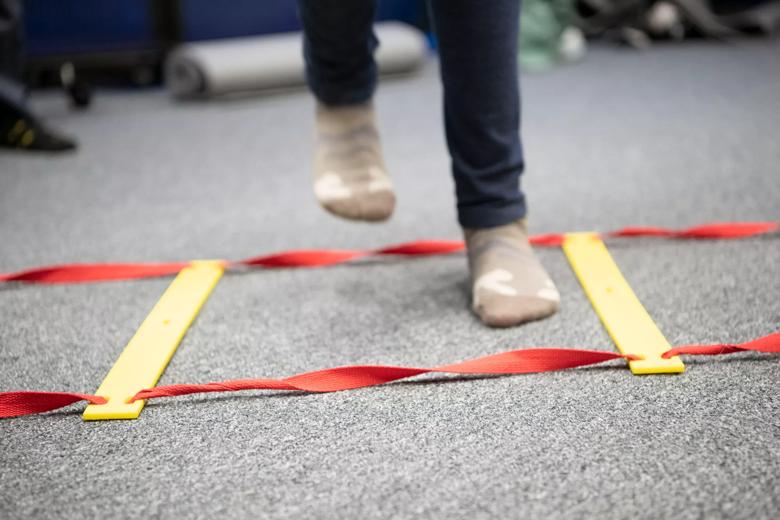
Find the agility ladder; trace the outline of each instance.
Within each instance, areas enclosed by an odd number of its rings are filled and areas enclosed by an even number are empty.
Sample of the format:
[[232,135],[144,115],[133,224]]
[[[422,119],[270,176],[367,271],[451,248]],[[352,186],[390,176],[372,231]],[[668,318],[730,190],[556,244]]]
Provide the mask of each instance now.
[[592,304],[620,352],[566,348],[533,348],[511,351],[431,368],[369,365],[340,367],[303,373],[282,379],[249,379],[197,384],[155,385],[192,322],[225,270],[253,268],[293,268],[330,266],[373,256],[425,256],[449,254],[463,250],[463,241],[422,240],[371,250],[303,250],[289,251],[231,262],[226,260],[159,263],[68,264],[38,268],[0,275],[0,283],[60,284],[148,278],[178,274],[126,347],[95,394],[31,391],[0,392],[0,419],[47,412],[84,400],[90,403],[83,415],[85,420],[138,418],[146,400],[197,393],[267,390],[305,392],[330,392],[370,387],[431,372],[482,375],[539,373],[596,364],[617,359],[625,359],[634,374],[679,373],[685,369],[678,355],[715,355],[749,351],[780,354],[780,332],[738,344],[693,345],[671,347],[628,285],[602,242],[602,238],[627,237],[653,237],[675,239],[735,239],[769,233],[780,229],[779,222],[741,222],[708,224],[681,230],[652,227],[629,227],[605,234],[587,233],[549,234],[530,237],[535,246],[562,247]]

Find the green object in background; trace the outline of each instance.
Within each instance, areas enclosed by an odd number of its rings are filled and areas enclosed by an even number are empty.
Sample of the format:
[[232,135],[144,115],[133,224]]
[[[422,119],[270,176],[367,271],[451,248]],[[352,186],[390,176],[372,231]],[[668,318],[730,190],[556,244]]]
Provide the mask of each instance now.
[[584,52],[584,40],[580,31],[571,25],[575,11],[574,0],[523,0],[520,28],[519,54],[521,67],[525,70],[545,70],[563,62],[574,61],[580,58]]

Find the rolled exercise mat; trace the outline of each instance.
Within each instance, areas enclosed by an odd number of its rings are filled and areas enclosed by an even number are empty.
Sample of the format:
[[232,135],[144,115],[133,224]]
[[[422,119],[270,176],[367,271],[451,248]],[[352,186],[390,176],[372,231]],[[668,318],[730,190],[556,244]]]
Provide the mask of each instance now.
[[[305,84],[304,65],[302,53],[302,33],[295,32],[264,36],[211,41],[184,44],[170,53],[165,66],[166,83],[172,94],[178,97],[207,96],[254,90],[295,86]],[[380,45],[375,56],[380,74],[390,74],[410,72],[422,65],[427,53],[427,41],[423,33],[411,26],[397,22],[384,22],[376,25],[375,29]]]

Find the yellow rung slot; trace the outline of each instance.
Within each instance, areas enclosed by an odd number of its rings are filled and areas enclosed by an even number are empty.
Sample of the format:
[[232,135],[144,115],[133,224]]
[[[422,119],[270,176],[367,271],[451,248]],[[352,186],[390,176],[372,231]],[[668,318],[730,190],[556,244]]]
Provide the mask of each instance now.
[[187,331],[224,272],[224,263],[220,261],[196,261],[181,270],[141,325],[106,376],[95,394],[108,398],[108,403],[101,405],[88,405],[83,414],[83,420],[134,419],[138,417],[145,404],[143,400],[128,404],[127,400],[141,390],[155,386]]
[[678,356],[667,359],[660,358],[662,353],[669,350],[671,346],[658,328],[625,279],[600,238],[595,233],[572,233],[564,235],[563,250],[579,280],[595,311],[621,353],[643,356],[642,360],[628,362],[633,374],[683,373],[685,367]]

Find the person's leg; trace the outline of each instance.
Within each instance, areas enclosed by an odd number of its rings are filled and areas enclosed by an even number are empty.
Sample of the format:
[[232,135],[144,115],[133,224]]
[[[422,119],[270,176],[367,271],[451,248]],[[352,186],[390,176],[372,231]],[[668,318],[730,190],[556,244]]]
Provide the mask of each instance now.
[[394,209],[395,197],[383,160],[372,101],[377,75],[373,54],[378,44],[372,28],[376,2],[369,0],[298,0],[299,14],[304,30],[304,52],[307,81],[318,102],[316,116],[316,147],[314,161],[314,192],[321,204],[330,212],[345,218],[374,221],[387,219]]
[[548,316],[557,310],[559,299],[557,291],[530,248],[524,219],[526,212],[525,199],[519,184],[524,165],[519,133],[520,111],[517,53],[520,6],[519,0],[492,0],[488,3],[470,0],[430,0],[439,47],[441,74],[444,91],[445,128],[456,188],[459,221],[464,229],[473,284],[473,307],[483,321],[490,326],[509,326]]
[[18,0],[0,0],[0,147],[44,151],[61,151],[73,149],[76,145],[73,141],[53,131],[38,121],[26,107],[25,98],[25,90],[21,81],[22,69],[21,6]]
[[21,30],[21,6],[18,0],[0,0],[0,76],[10,82],[11,79],[18,81],[21,76],[21,53],[22,49]]

